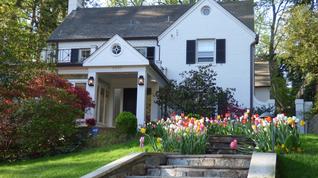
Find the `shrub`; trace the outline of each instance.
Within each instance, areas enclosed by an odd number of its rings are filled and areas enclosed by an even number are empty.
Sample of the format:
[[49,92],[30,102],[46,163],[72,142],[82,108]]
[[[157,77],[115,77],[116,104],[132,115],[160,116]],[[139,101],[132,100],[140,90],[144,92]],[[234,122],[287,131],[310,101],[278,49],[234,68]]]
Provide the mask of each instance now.
[[[64,79],[60,78],[57,74],[42,72],[29,81],[27,86],[23,86],[18,82],[12,82],[10,88],[4,85],[0,85],[0,161],[4,160],[11,161],[26,157],[32,157],[63,152],[68,152],[73,150],[78,147],[78,144],[83,143],[83,140],[78,140],[79,137],[77,137],[79,129],[75,129],[75,119],[82,116],[86,107],[95,107],[87,92],[83,89],[78,87],[74,87]],[[17,88],[23,88],[14,94],[11,91],[15,84]],[[83,134],[88,136],[88,133]],[[86,137],[80,137],[84,139]]]
[[58,153],[69,152],[76,148],[76,146],[72,137],[76,134],[77,130],[74,126],[74,119],[82,112],[78,109],[75,109],[71,106],[44,97],[39,99],[31,99],[24,102],[21,106],[18,112],[18,116],[22,122],[19,128],[18,133],[23,139],[19,143],[26,154],[32,157],[36,157],[41,156],[47,154],[54,154]]
[[116,118],[116,128],[117,128],[119,133],[124,134],[129,137],[135,136],[135,135],[137,131],[137,119],[135,115],[129,112],[121,112]]
[[204,66],[199,66],[197,70],[184,71],[184,72],[180,74],[183,79],[182,81],[178,83],[174,81],[169,82],[165,87],[159,90],[156,94],[156,102],[161,108],[163,114],[166,118],[169,115],[168,111],[176,111],[180,114],[182,112],[186,114],[195,113],[205,116],[209,117],[213,115],[217,112],[223,114],[228,111],[229,106],[236,106],[237,102],[234,100],[233,93],[234,89],[223,89],[220,87],[216,86],[216,77],[217,75],[213,69],[212,65],[208,65]]

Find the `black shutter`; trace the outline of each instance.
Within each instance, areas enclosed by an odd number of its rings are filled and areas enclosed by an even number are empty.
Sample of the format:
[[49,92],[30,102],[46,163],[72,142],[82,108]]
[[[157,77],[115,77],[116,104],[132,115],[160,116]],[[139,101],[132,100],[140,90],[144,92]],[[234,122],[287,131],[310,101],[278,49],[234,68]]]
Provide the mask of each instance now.
[[186,47],[186,64],[195,64],[196,50],[196,41],[194,40],[187,40]]
[[71,49],[71,63],[76,63],[80,61],[78,60],[79,58],[79,49]]
[[155,47],[147,47],[147,58],[148,60],[153,62],[155,57]]
[[224,39],[217,39],[216,42],[216,63],[225,63],[226,61],[226,40]]

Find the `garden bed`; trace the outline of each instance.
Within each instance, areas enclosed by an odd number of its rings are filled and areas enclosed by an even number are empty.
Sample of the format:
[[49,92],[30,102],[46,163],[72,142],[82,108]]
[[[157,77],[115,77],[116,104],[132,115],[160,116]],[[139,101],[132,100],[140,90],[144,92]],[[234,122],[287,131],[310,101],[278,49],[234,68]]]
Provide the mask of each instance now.
[[246,137],[247,136],[230,136],[218,135],[220,136],[214,135],[212,135],[208,137],[208,142],[207,149],[206,153],[209,154],[236,154],[240,153],[240,154],[244,153],[237,149],[232,149],[230,146],[230,145],[233,140],[237,140],[237,142],[238,148],[243,147],[248,145],[249,146],[255,147],[255,143],[251,139]]

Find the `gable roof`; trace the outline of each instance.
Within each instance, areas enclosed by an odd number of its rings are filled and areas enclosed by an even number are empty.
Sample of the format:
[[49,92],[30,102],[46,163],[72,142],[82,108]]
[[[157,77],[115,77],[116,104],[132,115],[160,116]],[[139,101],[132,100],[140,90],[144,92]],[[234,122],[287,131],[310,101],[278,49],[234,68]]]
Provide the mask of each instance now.
[[[48,40],[49,41],[64,41],[87,40],[104,40],[109,39],[116,34],[118,34],[122,37],[127,39],[132,38],[156,38],[170,26],[189,9],[193,6],[191,5],[159,5],[157,6],[123,7],[99,8],[82,8],[72,11],[72,13],[66,17],[62,24],[52,33]],[[236,1],[234,2],[218,2],[221,6],[227,10],[252,30],[254,29],[254,18],[253,3],[250,1]]]

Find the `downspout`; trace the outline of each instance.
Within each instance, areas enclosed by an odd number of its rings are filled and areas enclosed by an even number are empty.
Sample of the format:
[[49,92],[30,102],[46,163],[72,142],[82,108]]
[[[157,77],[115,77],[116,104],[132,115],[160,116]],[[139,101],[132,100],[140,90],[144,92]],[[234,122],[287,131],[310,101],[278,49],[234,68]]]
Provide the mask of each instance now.
[[257,33],[255,39],[251,44],[250,47],[250,82],[251,80],[250,85],[250,111],[253,112],[254,104],[254,75],[255,71],[254,67],[255,51],[255,45],[258,44],[259,40],[259,36]]
[[161,61],[160,56],[160,51],[161,51],[159,43],[158,37],[156,38],[158,49],[159,49],[158,52],[158,60]]

